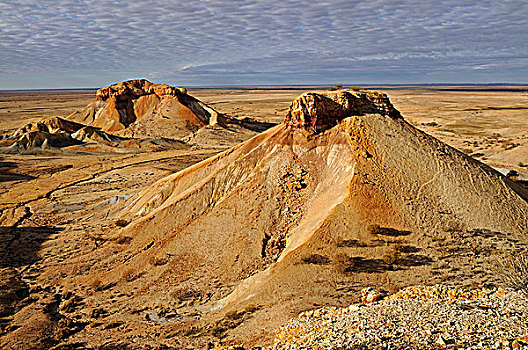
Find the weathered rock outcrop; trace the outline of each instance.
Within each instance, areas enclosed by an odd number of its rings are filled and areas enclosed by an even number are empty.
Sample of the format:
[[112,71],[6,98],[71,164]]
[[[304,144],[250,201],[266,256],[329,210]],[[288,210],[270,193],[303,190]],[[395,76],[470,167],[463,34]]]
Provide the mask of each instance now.
[[121,136],[139,138],[161,138],[182,139],[191,135],[203,127],[226,123],[226,118],[202,102],[187,94],[186,89],[162,84],[155,84],[143,79],[121,82],[98,90],[94,101],[83,109],[70,115],[68,119],[99,128],[103,131]]
[[328,129],[336,125],[345,118],[352,115],[361,115],[375,113],[395,119],[401,118],[400,113],[392,105],[386,94],[375,91],[361,90],[363,91],[345,91],[341,90],[336,92],[328,92],[324,94],[313,93],[309,92],[302,95],[293,101],[285,120],[286,125],[303,128],[310,132],[317,133]]
[[132,139],[111,134],[103,131],[99,128],[85,125],[58,117],[49,117],[36,122],[31,122],[22,127],[17,130],[9,137],[0,141],[0,146],[5,147],[7,151],[14,152],[52,148],[60,148],[74,146],[87,150],[99,152],[111,152],[119,148],[121,153],[123,149],[138,150],[150,150],[154,151],[158,150],[187,148],[188,146],[180,141],[163,138],[155,139]]
[[96,99],[99,100],[105,101],[113,97],[118,101],[127,101],[131,99],[138,98],[145,95],[154,94],[160,97],[165,95],[177,97],[187,94],[186,88],[180,88],[171,86],[164,84],[154,84],[142,79],[138,80],[133,80],[121,82],[110,86],[99,89],[96,93]]
[[89,142],[94,143],[103,143],[107,144],[114,143],[118,143],[126,139],[106,133],[95,127],[88,126],[58,117],[49,117],[36,122],[31,122],[15,131],[12,136],[2,141],[2,146],[8,146],[14,150],[27,150],[35,148],[42,148],[55,147],[60,148]]
[[75,139],[72,134],[86,126],[81,124],[58,117],[50,117],[39,121],[29,123],[15,131],[11,137],[1,142],[5,146],[9,145],[13,149],[25,150],[40,147],[62,147],[69,146],[80,143],[80,140]]

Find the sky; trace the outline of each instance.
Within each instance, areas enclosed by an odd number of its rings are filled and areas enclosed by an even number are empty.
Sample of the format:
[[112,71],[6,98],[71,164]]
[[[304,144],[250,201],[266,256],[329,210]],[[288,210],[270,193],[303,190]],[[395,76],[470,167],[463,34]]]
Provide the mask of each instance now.
[[102,87],[118,81],[139,78],[181,86],[254,85],[387,84],[451,83],[528,83],[528,0],[455,0],[422,0],[418,1],[376,0],[297,1],[291,0],[187,1],[59,0],[53,1],[1,0],[0,5],[0,89]]

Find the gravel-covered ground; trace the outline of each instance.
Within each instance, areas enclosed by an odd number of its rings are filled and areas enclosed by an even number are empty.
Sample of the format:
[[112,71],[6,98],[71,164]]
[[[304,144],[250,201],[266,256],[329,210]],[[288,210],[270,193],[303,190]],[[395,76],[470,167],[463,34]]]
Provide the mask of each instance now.
[[439,349],[443,348],[456,349],[528,349],[528,295],[524,293],[500,289],[490,290],[483,289],[473,290],[464,290],[451,287],[438,286],[430,287],[421,286],[407,288],[380,301],[365,305],[356,303],[347,308],[325,308],[304,312],[276,332],[276,343],[269,349]]

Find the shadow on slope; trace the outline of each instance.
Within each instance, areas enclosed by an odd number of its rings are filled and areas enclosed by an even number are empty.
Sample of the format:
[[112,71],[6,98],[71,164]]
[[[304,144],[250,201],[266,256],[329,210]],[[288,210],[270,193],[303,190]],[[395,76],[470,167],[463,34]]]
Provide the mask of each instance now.
[[47,226],[39,227],[6,227],[0,227],[0,267],[21,267],[29,265],[39,260],[38,252],[42,243],[51,235],[55,234],[61,231],[59,228]]
[[27,180],[31,180],[35,178],[35,177],[29,175],[23,174],[14,173],[11,171],[19,166],[16,163],[7,161],[1,161],[0,159],[0,182],[20,181]]

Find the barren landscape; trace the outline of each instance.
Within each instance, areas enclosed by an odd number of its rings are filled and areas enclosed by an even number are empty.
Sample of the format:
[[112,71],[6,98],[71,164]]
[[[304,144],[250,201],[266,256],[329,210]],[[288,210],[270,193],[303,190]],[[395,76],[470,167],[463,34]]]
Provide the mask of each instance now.
[[[525,252],[528,247],[528,87],[376,87],[376,91],[356,88],[331,91],[321,88],[178,88],[138,80],[96,90],[0,91],[0,343],[4,349],[96,349],[201,348],[238,344],[284,348],[355,348],[391,347],[371,334],[358,343],[347,335],[333,333],[335,322],[361,322],[351,319],[372,306],[343,309],[361,300],[361,291],[369,286],[390,295],[415,285],[442,285],[453,290],[486,290],[486,298],[498,298],[494,288],[505,287],[493,265],[501,254]],[[510,334],[482,336],[486,346],[522,344],[528,325],[525,316],[511,322]],[[508,291],[499,297],[511,298],[511,312],[526,313],[526,294]],[[427,333],[431,342],[414,348],[450,347],[456,339],[439,333]],[[507,301],[476,302],[470,307],[503,309]],[[383,310],[390,316],[402,307],[396,293]],[[313,342],[320,328],[335,336],[328,344]],[[457,346],[477,344],[470,340]]]

